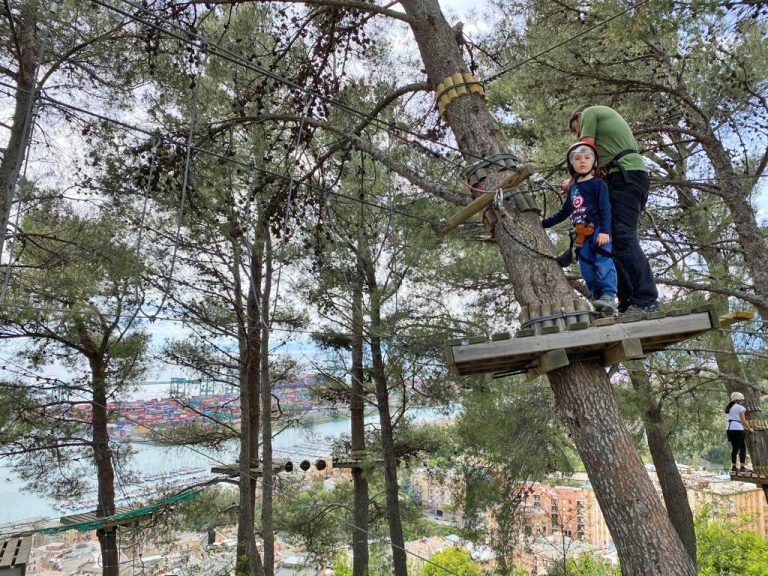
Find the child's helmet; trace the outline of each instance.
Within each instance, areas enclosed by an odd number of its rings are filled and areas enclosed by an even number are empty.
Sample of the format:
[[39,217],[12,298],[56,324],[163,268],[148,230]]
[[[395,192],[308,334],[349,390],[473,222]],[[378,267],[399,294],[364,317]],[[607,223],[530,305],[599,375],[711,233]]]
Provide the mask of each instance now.
[[598,172],[599,156],[597,149],[593,144],[584,141],[580,141],[573,144],[566,152],[566,160],[568,171],[571,176],[576,177],[577,173],[572,164],[570,159],[573,153],[578,149],[582,147],[589,148],[593,153],[594,157],[594,161],[591,173]]
[[740,400],[744,400],[745,398],[743,394],[739,392],[732,392],[731,396],[730,397],[731,402],[739,401]]

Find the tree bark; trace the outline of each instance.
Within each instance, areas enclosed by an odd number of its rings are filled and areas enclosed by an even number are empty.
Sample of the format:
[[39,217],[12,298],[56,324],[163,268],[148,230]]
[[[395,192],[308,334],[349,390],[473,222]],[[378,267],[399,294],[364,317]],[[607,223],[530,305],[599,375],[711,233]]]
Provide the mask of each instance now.
[[[89,359],[90,368],[92,373],[92,431],[94,458],[97,474],[97,490],[98,496],[97,517],[106,517],[115,514],[114,471],[112,461],[112,452],[109,445],[106,382],[106,369],[103,359],[94,356]],[[102,571],[103,576],[119,576],[119,555],[117,547],[117,528],[113,526],[109,528],[98,528],[97,535],[101,551]]]
[[[365,453],[364,402],[365,392],[363,384],[364,374],[363,361],[364,331],[362,307],[363,303],[363,291],[359,270],[355,276],[352,298],[352,350],[350,411],[351,417],[351,450],[353,458]],[[362,468],[352,468],[354,490],[353,535],[352,539],[353,561],[353,576],[366,576],[368,564],[368,483]]]
[[[31,129],[31,119],[27,118],[35,87],[35,74],[38,63],[39,43],[35,33],[36,23],[33,19],[22,18],[15,21],[17,39],[20,53],[14,55],[18,63],[18,70],[16,76],[16,88],[14,96],[14,108],[8,142],[0,163],[0,218],[3,218],[3,228],[0,237],[0,253],[2,253],[10,217],[11,205],[22,164],[25,156],[27,135]],[[25,10],[26,13],[34,10]]]
[[381,433],[387,513],[395,576],[407,576],[407,564],[399,501],[399,488],[397,476],[397,464],[394,441],[394,433],[389,405],[389,393],[380,337],[382,329],[381,323],[380,296],[372,263],[368,260],[365,264],[367,268],[366,279],[370,297],[370,338],[373,378],[375,386]]
[[[239,487],[239,506],[237,544],[237,557],[235,566],[236,576],[264,576],[264,568],[256,545],[255,532],[256,479],[252,478],[250,472],[250,462],[258,458],[258,444],[260,409],[260,341],[259,306],[255,286],[260,286],[261,256],[255,248],[249,256],[251,263],[251,273],[246,298],[246,313],[245,328],[241,333],[240,356],[240,393],[241,421],[239,467],[240,478]],[[240,263],[239,257],[234,257],[233,267],[239,269]],[[236,289],[242,294],[242,283],[236,282]],[[236,279],[240,271],[235,271]]]
[[669,441],[668,434],[661,409],[654,396],[649,377],[642,362],[631,362],[627,367],[630,373],[630,379],[634,389],[638,392],[643,410],[643,416],[648,444],[662,491],[668,517],[695,566],[697,561],[697,548],[693,514],[688,499],[687,492],[675,460]]
[[261,335],[260,380],[262,399],[262,464],[263,472],[261,526],[263,545],[263,560],[265,576],[273,576],[275,554],[272,516],[273,510],[273,484],[274,480],[272,468],[273,457],[272,450],[272,390],[269,370],[270,318],[270,305],[272,274],[272,249],[268,227],[265,222],[258,235],[263,239],[265,252],[263,281],[261,289]]
[[[551,372],[549,378],[557,406],[564,418],[594,487],[596,496],[615,542],[624,574],[695,575],[695,569],[665,512],[618,412],[609,382],[602,366],[594,362],[584,362]],[[550,257],[552,246],[541,227],[537,215],[531,212],[518,213],[510,206],[508,219],[496,209],[494,232],[518,301],[526,306],[572,298],[572,291],[561,270]],[[401,5],[413,20],[412,27],[432,89],[445,78],[466,69],[454,32],[445,19],[436,0],[402,0]],[[494,148],[507,149],[504,140],[494,119],[479,96],[471,94],[460,98],[447,108],[446,119],[462,152],[485,158]]]

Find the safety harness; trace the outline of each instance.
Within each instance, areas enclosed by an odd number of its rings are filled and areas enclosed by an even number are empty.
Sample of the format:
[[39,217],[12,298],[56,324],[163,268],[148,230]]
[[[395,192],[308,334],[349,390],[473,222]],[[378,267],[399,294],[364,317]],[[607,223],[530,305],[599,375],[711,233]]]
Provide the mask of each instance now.
[[618,152],[612,159],[602,170],[599,176],[605,179],[608,175],[611,169],[615,167],[618,167],[622,174],[622,175],[626,181],[626,170],[623,166],[618,163],[619,160],[631,154],[638,154],[639,156],[639,151],[632,149],[628,149]]

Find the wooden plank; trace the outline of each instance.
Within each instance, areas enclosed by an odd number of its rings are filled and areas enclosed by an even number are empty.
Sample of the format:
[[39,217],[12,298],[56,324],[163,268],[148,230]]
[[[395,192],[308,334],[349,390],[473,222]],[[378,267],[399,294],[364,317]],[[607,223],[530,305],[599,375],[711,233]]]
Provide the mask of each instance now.
[[27,536],[22,538],[22,542],[15,561],[16,565],[23,564],[27,564],[28,562],[29,555],[31,551],[33,538],[31,536]]
[[610,317],[611,318],[605,317],[607,318],[598,318],[592,321],[592,326],[599,327],[614,325],[616,322],[614,318]]
[[758,485],[768,485],[768,476],[763,476],[752,473],[730,472],[730,477],[732,481],[738,481],[757,484]]
[[493,341],[497,341],[506,340],[511,338],[511,334],[508,332],[499,332],[501,333],[496,333],[492,334],[491,340]]
[[0,569],[10,568],[12,562],[19,544],[19,538],[15,536],[0,542]]
[[441,234],[445,234],[465,222],[474,215],[489,206],[493,201],[495,197],[495,190],[510,188],[518,185],[530,177],[532,173],[531,168],[532,167],[525,165],[520,172],[513,175],[494,188],[494,192],[485,193],[477,198],[448,219],[438,231]]
[[625,314],[617,317],[616,322],[619,323],[631,323],[640,321],[648,319],[645,313],[639,314]]
[[474,344],[483,343],[488,341],[487,337],[483,335],[478,335],[476,336],[472,336],[468,338],[467,339],[467,343],[470,344]]
[[603,361],[605,365],[613,365],[618,364],[627,360],[633,360],[640,359],[645,357],[640,339],[634,338],[617,342],[610,345],[603,351]]
[[736,311],[720,316],[719,319],[721,327],[727,327],[739,322],[745,321],[749,321],[753,319],[755,315],[752,311]]
[[542,355],[536,359],[536,367],[528,372],[529,379],[537,377],[551,371],[568,366],[570,363],[565,349],[558,349],[556,350],[552,350]]
[[674,308],[666,311],[666,316],[679,316],[691,314],[692,312],[691,308]]
[[577,349],[635,338],[658,337],[677,334],[686,335],[693,333],[699,333],[712,329],[708,313],[700,313],[676,317],[668,317],[629,324],[618,324],[576,332],[566,331],[555,334],[514,339],[496,342],[489,342],[468,346],[453,347],[454,360],[458,366],[465,363],[491,361],[504,357],[511,358],[528,354],[539,355],[552,350],[561,349]]

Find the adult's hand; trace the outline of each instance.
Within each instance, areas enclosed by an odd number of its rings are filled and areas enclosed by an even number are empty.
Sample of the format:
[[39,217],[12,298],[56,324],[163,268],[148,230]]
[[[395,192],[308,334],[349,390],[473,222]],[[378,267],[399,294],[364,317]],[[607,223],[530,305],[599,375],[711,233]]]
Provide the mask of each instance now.
[[561,183],[560,188],[559,195],[560,193],[561,198],[565,199],[568,195],[568,191],[573,182],[573,178],[567,178]]

